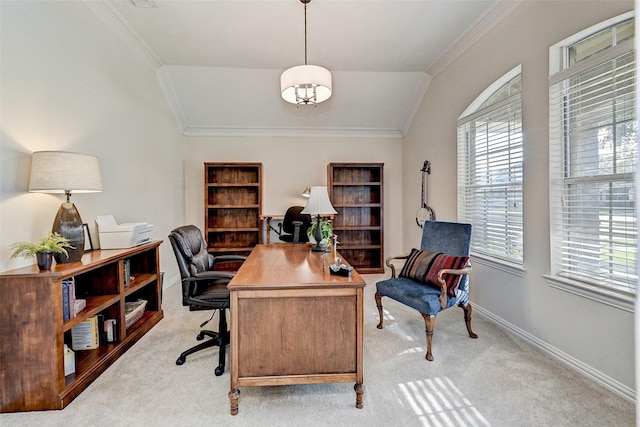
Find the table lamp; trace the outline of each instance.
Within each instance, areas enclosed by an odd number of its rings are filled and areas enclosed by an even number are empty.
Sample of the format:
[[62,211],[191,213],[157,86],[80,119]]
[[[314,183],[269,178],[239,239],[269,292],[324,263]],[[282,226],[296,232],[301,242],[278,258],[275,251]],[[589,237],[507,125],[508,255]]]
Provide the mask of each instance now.
[[321,218],[324,215],[337,214],[337,211],[333,207],[329,199],[327,187],[321,186],[312,186],[310,190],[310,196],[306,206],[301,212],[304,214],[316,215],[317,223],[314,235],[316,241],[316,245],[312,247],[312,251],[321,252],[326,252],[326,247],[321,246],[320,242],[322,239],[322,232],[320,224]]
[[68,250],[68,257],[63,254],[56,254],[56,263],[68,263],[80,260],[84,252],[84,233],[83,222],[74,204],[70,202],[71,192],[82,193],[102,192],[102,183],[98,159],[91,156],[77,153],[57,151],[41,151],[33,153],[29,188],[29,192],[62,193],[66,194],[66,202],[62,203],[54,219],[52,231],[68,239],[73,248]]

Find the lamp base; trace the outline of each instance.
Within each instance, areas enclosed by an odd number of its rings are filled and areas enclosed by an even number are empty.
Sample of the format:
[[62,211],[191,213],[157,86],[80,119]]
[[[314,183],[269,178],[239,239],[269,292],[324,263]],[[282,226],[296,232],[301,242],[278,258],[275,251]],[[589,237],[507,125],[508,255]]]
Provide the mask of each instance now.
[[316,244],[312,247],[312,251],[315,252],[327,252],[327,248],[326,247],[321,245],[320,243],[322,239],[321,218],[322,217],[318,214],[316,219],[317,219],[316,227],[314,231],[314,238],[316,242]]
[[57,233],[68,239],[70,244],[73,248],[67,248],[68,256],[61,254],[55,254],[56,263],[69,263],[79,261],[84,253],[84,232],[83,223],[78,211],[73,203],[67,202],[61,204],[53,223],[52,232]]

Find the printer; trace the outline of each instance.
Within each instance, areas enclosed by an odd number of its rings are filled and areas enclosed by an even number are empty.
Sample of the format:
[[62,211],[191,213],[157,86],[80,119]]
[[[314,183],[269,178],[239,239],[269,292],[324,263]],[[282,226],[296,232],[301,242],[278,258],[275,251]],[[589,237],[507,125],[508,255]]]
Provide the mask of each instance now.
[[129,248],[143,244],[151,241],[154,227],[152,224],[144,223],[124,223],[118,224],[112,215],[103,215],[101,216],[96,216],[95,221],[97,225],[101,249],[110,249]]

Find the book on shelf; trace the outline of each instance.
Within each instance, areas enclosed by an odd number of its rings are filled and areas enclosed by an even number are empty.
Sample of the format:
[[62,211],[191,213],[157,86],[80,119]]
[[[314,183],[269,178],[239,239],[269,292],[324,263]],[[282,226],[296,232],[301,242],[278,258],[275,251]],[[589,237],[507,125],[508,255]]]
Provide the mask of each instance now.
[[96,349],[100,344],[98,321],[97,316],[93,316],[79,323],[71,329],[72,348],[74,351],[83,350]]
[[75,318],[77,313],[75,309],[76,301],[76,295],[75,278],[73,277],[68,279],[67,278],[68,283],[69,305],[69,312],[70,318]]
[[107,337],[106,332],[104,326],[105,322],[105,318],[104,314],[100,313],[96,315],[97,320],[98,332],[98,337],[99,345],[105,345],[107,342]]
[[66,321],[70,320],[70,305],[68,287],[69,289],[69,284],[67,280],[66,279],[62,281],[62,299],[63,317],[63,321],[67,322]]
[[126,259],[123,261],[124,267],[124,273],[123,271],[124,277],[124,286],[125,288],[129,286],[131,282],[131,266],[130,259]]
[[104,322],[104,328],[106,335],[106,339],[107,343],[117,342],[118,338],[118,332],[115,319],[106,319]]
[[63,321],[69,321],[70,319],[75,318],[77,313],[76,306],[75,279],[73,278],[63,279],[62,284],[62,294],[63,316]]

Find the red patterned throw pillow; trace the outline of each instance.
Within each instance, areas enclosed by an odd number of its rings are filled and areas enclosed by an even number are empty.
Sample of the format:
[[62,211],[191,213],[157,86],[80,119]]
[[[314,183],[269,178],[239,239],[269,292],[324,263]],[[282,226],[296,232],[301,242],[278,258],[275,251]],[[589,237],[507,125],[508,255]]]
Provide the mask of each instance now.
[[[440,288],[437,279],[438,272],[443,269],[462,269],[468,263],[469,256],[454,256],[433,251],[422,251],[414,248],[407,259],[398,277],[405,277]],[[458,284],[462,276],[451,274],[446,274],[442,276],[447,286],[447,291],[450,297],[455,296],[455,288]]]

